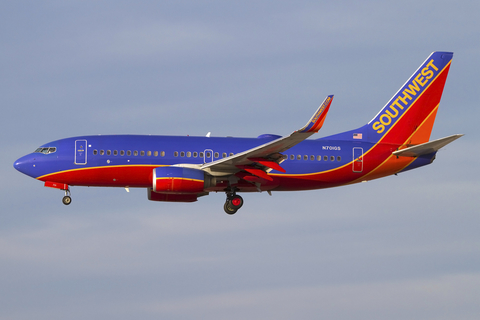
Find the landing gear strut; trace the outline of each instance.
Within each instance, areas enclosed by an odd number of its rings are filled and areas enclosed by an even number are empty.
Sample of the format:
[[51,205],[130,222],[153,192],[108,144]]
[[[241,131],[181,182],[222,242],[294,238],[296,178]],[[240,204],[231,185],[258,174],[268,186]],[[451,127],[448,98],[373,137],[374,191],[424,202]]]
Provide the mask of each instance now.
[[72,200],[71,198],[71,194],[69,189],[66,189],[65,191],[65,195],[62,199],[62,201],[64,205],[68,205],[70,204]]
[[242,197],[238,195],[233,191],[234,192],[228,192],[226,193],[227,197],[226,201],[224,205],[224,209],[226,213],[232,215],[236,213],[243,205],[244,202]]

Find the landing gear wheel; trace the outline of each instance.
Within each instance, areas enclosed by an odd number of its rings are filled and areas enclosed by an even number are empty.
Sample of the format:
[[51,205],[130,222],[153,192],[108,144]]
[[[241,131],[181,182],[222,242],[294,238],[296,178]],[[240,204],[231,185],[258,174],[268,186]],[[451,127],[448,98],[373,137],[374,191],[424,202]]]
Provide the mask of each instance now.
[[234,214],[242,207],[244,202],[242,197],[237,195],[233,193],[234,194],[227,194],[227,198],[224,207],[225,212],[230,215]]
[[232,215],[236,213],[238,209],[236,209],[232,208],[228,200],[227,200],[224,205],[224,210],[227,214]]
[[233,195],[228,201],[229,202],[231,207],[235,208],[236,210],[240,209],[243,205],[244,202],[242,197],[237,195]]
[[62,200],[63,204],[65,205],[69,205],[71,202],[72,201],[70,196],[64,196]]

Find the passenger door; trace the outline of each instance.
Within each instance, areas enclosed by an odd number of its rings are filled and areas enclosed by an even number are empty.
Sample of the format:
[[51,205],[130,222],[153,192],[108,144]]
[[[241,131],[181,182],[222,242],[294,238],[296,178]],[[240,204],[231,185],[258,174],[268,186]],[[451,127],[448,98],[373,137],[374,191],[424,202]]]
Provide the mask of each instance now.
[[354,147],[353,150],[353,172],[362,172],[363,170],[363,148],[359,147]]
[[76,140],[75,143],[75,154],[74,163],[77,165],[86,165],[87,163],[87,140]]

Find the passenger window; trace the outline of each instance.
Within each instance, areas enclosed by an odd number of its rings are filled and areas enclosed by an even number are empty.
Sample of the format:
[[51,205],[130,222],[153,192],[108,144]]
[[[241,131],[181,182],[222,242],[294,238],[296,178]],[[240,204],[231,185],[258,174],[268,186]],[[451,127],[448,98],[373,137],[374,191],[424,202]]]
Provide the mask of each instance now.
[[151,156],[152,154],[151,150],[150,152],[149,150],[147,153],[147,156]]
[[337,161],[341,162],[339,161],[341,161],[341,156],[337,156]]
[[222,153],[222,157],[225,158],[227,157],[227,154],[226,153]]
[[187,157],[191,157],[191,152],[188,152],[186,153]]
[[127,152],[127,156],[131,156],[131,151],[129,149]]
[[304,160],[308,160],[308,156],[306,155],[304,155]]
[[111,155],[111,150],[107,150],[107,155]]
[[138,156],[138,152],[136,149],[133,154],[134,156]]
[[311,161],[314,161],[315,160],[315,156],[313,155],[311,155],[310,158]]
[[204,157],[204,153],[202,152],[200,152],[199,155],[200,158],[203,158]]
[[290,154],[290,160],[294,160],[295,158],[296,157],[292,154],[291,156]]
[[330,160],[333,161],[335,160],[335,157],[334,156],[330,156]]
[[117,156],[118,155],[118,151],[116,150],[114,150],[113,153],[114,156]]
[[324,161],[328,161],[328,156],[325,155],[324,157]]
[[185,152],[182,151],[180,154],[181,157],[185,157]]
[[165,155],[165,151],[162,151],[161,153],[161,157],[164,157]]
[[229,156],[233,156],[235,154],[233,153],[229,153]]
[[215,152],[214,155],[215,158],[218,158],[219,157],[219,153],[217,152]]
[[96,149],[94,150],[93,151],[93,155],[97,155],[98,151]]
[[318,156],[317,157],[317,161],[321,161],[322,157],[320,155]]
[[123,150],[121,150],[120,153],[121,156],[124,156],[125,155],[125,151]]
[[198,153],[197,152],[193,152],[193,156],[195,159],[198,155]]
[[158,151],[154,151],[154,156],[157,157],[158,157]]
[[301,160],[301,155],[297,155],[297,160]]
[[174,154],[175,157],[178,157],[178,151],[175,151]]
[[100,155],[104,155],[104,150],[100,150]]

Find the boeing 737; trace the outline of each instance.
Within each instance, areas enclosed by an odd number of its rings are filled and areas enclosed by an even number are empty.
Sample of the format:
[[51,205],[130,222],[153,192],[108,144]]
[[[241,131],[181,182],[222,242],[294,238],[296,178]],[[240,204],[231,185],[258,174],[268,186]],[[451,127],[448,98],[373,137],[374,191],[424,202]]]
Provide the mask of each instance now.
[[359,128],[319,139],[307,139],[321,129],[334,96],[328,96],[304,127],[285,137],[267,134],[252,138],[180,136],[112,135],[80,136],[58,140],[44,144],[31,153],[18,159],[14,164],[15,169],[42,182],[47,187],[63,190],[65,194],[62,201],[66,205],[71,204],[70,186],[122,187],[127,188],[146,188],[149,201],[192,202],[212,192],[225,192],[227,198],[223,208],[227,214],[235,214],[245,201],[238,193],[309,190],[334,187],[366,181],[400,173],[432,163],[439,149],[462,136],[458,134],[431,141],[430,137],[453,55],[449,52],[433,52],[371,121]]

